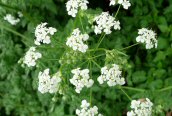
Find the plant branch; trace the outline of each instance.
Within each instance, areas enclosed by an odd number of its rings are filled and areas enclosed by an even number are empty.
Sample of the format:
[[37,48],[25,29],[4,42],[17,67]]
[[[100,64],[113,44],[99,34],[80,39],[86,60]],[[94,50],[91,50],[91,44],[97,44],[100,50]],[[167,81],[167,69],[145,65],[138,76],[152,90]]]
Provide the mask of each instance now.
[[121,50],[125,50],[137,45],[141,43],[137,43],[132,45],[131,45],[127,47],[120,49]]
[[121,88],[134,91],[143,92],[147,90],[136,88],[124,86],[121,86]]

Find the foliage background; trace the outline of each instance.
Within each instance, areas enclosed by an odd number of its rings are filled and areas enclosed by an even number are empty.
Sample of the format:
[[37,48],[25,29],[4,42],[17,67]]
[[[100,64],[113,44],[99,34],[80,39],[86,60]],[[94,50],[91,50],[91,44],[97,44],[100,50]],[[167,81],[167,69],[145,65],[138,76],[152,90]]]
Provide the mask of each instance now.
[[[75,109],[79,107],[82,98],[89,99],[89,90],[84,90],[81,95],[77,95],[70,84],[66,86],[68,92],[64,96],[47,94],[42,94],[37,91],[38,81],[37,76],[39,71],[49,67],[54,74],[60,67],[58,60],[49,60],[52,59],[61,59],[64,65],[63,72],[66,78],[70,79],[70,69],[77,66],[78,62],[82,64],[83,60],[76,59],[78,54],[73,55],[73,53],[62,46],[60,46],[58,42],[65,44],[66,39],[70,34],[73,28],[77,27],[82,28],[78,17],[75,19],[67,15],[65,6],[66,0],[14,0],[10,1],[6,0],[1,0],[0,5],[0,84],[0,115],[27,116],[70,116],[74,115]],[[136,99],[148,97],[154,104],[154,115],[166,116],[172,109],[172,47],[172,0],[130,0],[132,5],[127,11],[121,8],[117,17],[120,20],[122,29],[119,31],[115,31],[110,35],[106,36],[101,46],[108,49],[120,49],[133,44],[136,43],[135,39],[137,35],[137,29],[144,27],[148,27],[156,31],[158,36],[158,48],[156,49],[146,50],[143,44],[138,45],[123,51],[128,57],[120,57],[122,61],[126,61],[123,70],[127,83],[125,86],[130,86],[130,87],[143,89],[147,91],[143,91],[127,89],[125,91],[129,94],[132,99]],[[100,112],[106,116],[117,116],[126,115],[127,110],[129,110],[130,102],[124,94],[117,88],[110,88],[96,84],[92,90],[92,104],[98,106]],[[48,22],[49,25],[57,28],[59,32],[54,35],[50,46],[46,45],[38,48],[45,57],[39,61],[37,68],[22,68],[20,64],[17,63],[20,58],[23,57],[28,48],[33,45],[34,35],[34,28],[41,22]],[[87,23],[89,14],[99,13],[101,10],[108,11],[112,14],[116,12],[118,7],[108,7],[109,1],[107,0],[99,0],[99,3],[95,0],[89,0],[90,4],[89,5],[90,10],[82,17],[83,24],[86,31],[91,35],[91,39],[89,41],[89,45],[94,49],[99,37],[94,35],[91,29],[91,25]],[[12,26],[2,19],[7,13],[16,14],[17,11],[22,11],[24,16],[21,21],[17,26]],[[73,62],[72,65],[66,64],[71,62],[63,52],[64,50],[71,56],[72,53]],[[105,57],[101,57],[97,61],[102,67],[104,64]],[[99,75],[98,68],[94,67],[93,72],[95,78]],[[85,57],[80,54],[79,53],[80,57]],[[87,67],[86,63],[83,67]]]

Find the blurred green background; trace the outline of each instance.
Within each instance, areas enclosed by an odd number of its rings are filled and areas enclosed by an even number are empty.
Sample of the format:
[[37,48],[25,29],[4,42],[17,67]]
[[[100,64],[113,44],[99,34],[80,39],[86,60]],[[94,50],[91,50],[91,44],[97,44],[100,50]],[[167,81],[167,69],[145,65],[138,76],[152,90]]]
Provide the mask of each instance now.
[[[75,19],[67,15],[66,7],[65,6],[66,0],[1,0],[0,3],[0,116],[71,116],[75,114],[75,109],[79,108],[81,100],[89,98],[89,90],[85,90],[79,95],[75,93],[71,85],[66,85],[69,87],[65,95],[42,94],[37,90],[38,84],[37,76],[39,71],[43,71],[48,66],[52,71],[53,74],[60,66],[59,61],[45,60],[51,58],[64,59],[64,64],[70,59],[78,60],[70,65],[65,65],[64,71],[64,75],[66,74],[66,78],[71,78],[65,73],[70,73],[70,69],[76,67],[79,62],[84,62],[77,59],[78,54],[74,56],[72,52],[67,53],[73,55],[73,56],[69,58],[63,54],[64,49],[59,44],[55,44],[57,40],[64,44],[66,39],[70,34],[73,28],[82,28],[77,16]],[[120,61],[125,61],[125,68],[123,68],[124,76],[127,82],[125,86],[128,86],[136,88],[145,89],[144,92],[125,89],[132,99],[136,99],[148,97],[154,104],[153,111],[155,116],[164,116],[172,112],[172,0],[131,0],[131,6],[128,10],[120,9],[117,19],[121,22],[121,31],[115,31],[106,37],[100,46],[109,49],[120,49],[136,43],[135,39],[137,36],[138,29],[145,27],[152,29],[157,33],[158,45],[157,49],[146,50],[144,45],[140,44],[129,49],[122,51],[128,56],[126,57],[118,56]],[[96,81],[96,85],[92,88],[92,104],[97,105],[100,112],[106,116],[125,116],[127,111],[130,109],[130,102],[127,98],[121,91],[114,87],[110,88],[106,86],[100,87]],[[34,31],[36,26],[42,22],[47,22],[51,27],[56,27],[58,31],[53,38],[51,46],[46,45],[39,48],[44,57],[38,64],[38,67],[33,68],[21,67],[21,64],[18,64],[19,59],[23,57],[28,48],[34,45]],[[109,0],[89,0],[89,9],[82,18],[84,27],[92,38],[89,40],[89,44],[93,49],[97,41],[99,36],[94,35],[88,22],[88,15],[92,15],[101,11],[109,11],[112,15],[116,13],[118,6],[113,7],[109,7]],[[14,27],[7,22],[2,18],[8,13],[15,15],[19,10],[25,15],[21,18],[21,22]],[[94,79],[99,75],[98,68],[93,68]],[[105,58],[102,57],[96,61],[102,66],[103,66]],[[84,57],[81,53],[79,57]],[[53,97],[56,101],[51,101]]]

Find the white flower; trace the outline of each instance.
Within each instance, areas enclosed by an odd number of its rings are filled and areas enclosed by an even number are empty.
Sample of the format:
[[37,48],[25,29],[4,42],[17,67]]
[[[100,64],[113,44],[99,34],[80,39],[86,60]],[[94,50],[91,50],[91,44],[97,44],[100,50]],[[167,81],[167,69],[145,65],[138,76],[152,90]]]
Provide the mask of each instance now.
[[18,12],[17,13],[20,18],[23,17],[22,11],[21,13],[20,11]]
[[38,90],[42,93],[48,93],[46,92],[52,93],[56,93],[58,90],[60,93],[60,89],[59,86],[60,88],[61,77],[60,72],[55,73],[52,77],[52,79],[49,74],[49,69],[45,69],[43,72],[39,72],[38,79],[39,79],[39,83]]
[[5,15],[4,20],[8,21],[11,25],[15,25],[20,22],[20,19],[18,18],[16,18],[10,14],[6,14],[6,17]]
[[95,17],[94,20],[96,23],[95,27],[94,25],[94,30],[95,34],[101,34],[103,32],[107,33],[105,34],[110,34],[112,32],[111,29],[113,26],[115,30],[120,30],[120,22],[119,21],[115,21],[115,18],[111,16],[110,16],[108,12],[102,12],[100,15]]
[[136,41],[140,43],[145,43],[146,45],[146,49],[150,49],[154,47],[157,48],[157,44],[158,42],[156,38],[156,33],[154,31],[146,29],[147,28],[141,28],[143,29],[139,29],[138,32],[139,36],[136,37]]
[[36,65],[36,61],[43,56],[42,55],[42,54],[38,52],[36,52],[36,48],[35,47],[31,47],[26,53],[26,54],[23,59],[23,63],[27,65],[29,67],[35,66]]
[[128,1],[130,0],[110,0],[110,2],[109,6],[113,6],[118,3],[119,4],[121,4],[122,5],[124,9],[128,9],[131,5],[132,4]]
[[121,78],[121,73],[123,73],[119,70],[119,66],[115,64],[113,64],[111,68],[108,69],[107,66],[106,66],[102,68],[101,69],[101,74],[97,79],[100,84],[102,84],[107,81],[107,84],[110,86],[114,86],[118,84],[119,85],[124,85],[125,84],[125,80],[122,76]]
[[79,8],[82,10],[86,10],[87,8],[87,4],[90,3],[86,0],[69,0],[66,4],[67,12],[68,10],[68,15],[71,15],[72,17],[76,17],[77,11],[78,13]]
[[128,112],[127,111],[127,116],[136,116],[136,114],[132,111]]
[[47,28],[49,27],[46,27],[47,23],[42,23],[38,25],[35,30],[35,36],[36,38],[35,43],[36,45],[40,45],[40,43],[44,43],[49,44],[51,42],[50,37],[50,35],[54,35],[54,34],[57,30],[55,28],[51,27]]
[[88,104],[86,100],[82,100],[81,108],[86,109],[91,105],[89,103]]
[[84,86],[85,87],[90,88],[93,84],[94,82],[91,78],[90,80],[89,71],[88,69],[79,70],[81,69],[79,68],[75,69],[74,68],[71,72],[74,74],[72,78],[71,80],[70,78],[70,83],[74,85],[75,86],[75,90],[77,93],[81,93],[80,92]]
[[127,116],[151,116],[152,112],[152,108],[153,104],[147,97],[146,99],[134,100],[132,100],[130,108],[131,106],[132,110],[127,112]]
[[80,105],[81,109],[76,109],[76,115],[79,116],[104,116],[102,114],[98,114],[98,110],[97,106],[90,107],[90,102],[89,104],[86,100],[82,100],[81,107]]
[[122,5],[124,9],[128,9],[131,5],[131,3],[127,0],[123,0]]
[[38,78],[39,80],[39,84],[38,89],[41,93],[45,93],[49,91],[50,81],[49,69],[45,69],[43,72],[39,72]]
[[81,52],[85,53],[88,48],[88,47],[85,43],[84,45],[84,41],[88,40],[89,36],[88,34],[81,34],[80,30],[77,28],[78,29],[74,29],[70,37],[67,38],[67,40],[66,45],[70,47],[74,50],[76,51],[77,50]]
[[56,93],[59,89],[61,80],[61,76],[60,72],[57,72],[57,73],[53,75],[53,76],[50,80],[49,93]]
[[109,6],[115,5],[116,4],[116,0],[110,0],[110,2]]

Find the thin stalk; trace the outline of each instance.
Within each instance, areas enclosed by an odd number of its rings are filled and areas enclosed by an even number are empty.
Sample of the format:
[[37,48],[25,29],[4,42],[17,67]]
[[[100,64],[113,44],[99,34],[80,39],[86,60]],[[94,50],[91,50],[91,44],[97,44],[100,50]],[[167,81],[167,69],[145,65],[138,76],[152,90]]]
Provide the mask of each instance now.
[[121,87],[120,89],[126,96],[131,102],[132,100],[132,99]]
[[5,26],[3,26],[0,22],[0,27],[10,32],[11,32],[16,35],[19,36],[24,39],[28,39],[28,40],[30,39],[20,33],[16,31]]
[[90,58],[92,59],[102,56],[107,55],[105,54],[101,54],[93,57]]
[[136,43],[136,44],[131,45],[127,47],[120,49],[121,50],[125,50],[130,48],[139,44],[140,43]]
[[89,61],[87,60],[83,62],[84,63],[79,64],[79,67],[86,63],[87,62]]
[[117,16],[121,6],[120,4],[119,6],[116,13],[114,17],[116,18],[116,16]]
[[[89,64],[90,74],[91,76],[90,77],[92,78],[92,64],[89,60]],[[90,104],[92,107],[92,89],[90,87]]]
[[161,92],[172,89],[172,86],[168,86],[168,87],[163,88],[157,91]]
[[95,50],[96,49],[91,49],[87,51],[91,52],[94,51],[92,52],[99,51],[106,51],[106,49],[102,48],[98,48]]
[[97,45],[94,52],[94,54],[96,50],[97,52],[97,50],[104,38],[106,34],[102,34],[99,40],[100,40]]
[[92,59],[91,60],[97,67],[101,69],[101,66],[96,62]]
[[15,8],[2,3],[0,3],[0,7],[1,5],[2,7],[10,9],[16,11],[21,11],[17,8]]
[[121,88],[134,91],[143,92],[147,90],[136,88],[124,86],[121,86]]
[[85,32],[82,21],[80,16],[79,14],[79,18],[81,25],[83,32]]

